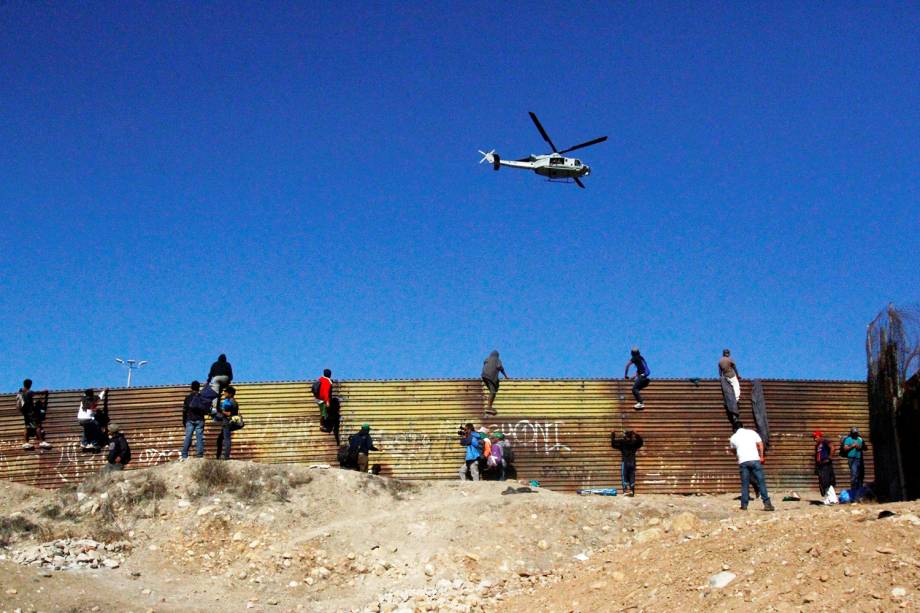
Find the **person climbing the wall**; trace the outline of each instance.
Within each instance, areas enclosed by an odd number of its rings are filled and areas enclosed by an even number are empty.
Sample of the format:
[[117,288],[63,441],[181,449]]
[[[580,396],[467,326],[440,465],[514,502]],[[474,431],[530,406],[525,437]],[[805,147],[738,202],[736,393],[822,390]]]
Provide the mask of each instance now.
[[738,370],[735,362],[731,357],[731,351],[727,348],[722,351],[722,356],[718,362],[718,369],[720,382],[726,414],[731,425],[733,425],[740,420],[740,415],[738,403],[741,397],[741,393]]
[[225,354],[220,354],[215,362],[211,365],[208,376],[208,383],[212,389],[217,395],[213,401],[212,406],[212,414],[217,413],[219,397],[222,391],[233,382],[233,374],[232,365],[229,363]]
[[626,365],[624,375],[624,379],[630,379],[629,372],[630,366],[634,365],[636,369],[635,375],[632,377],[634,381],[632,388],[632,394],[637,402],[634,406],[635,410],[640,411],[644,409],[645,405],[640,391],[649,385],[650,381],[650,370],[644,357],[642,356],[638,347],[631,347],[631,356]]
[[24,442],[21,449],[30,450],[35,448],[30,440],[33,436],[41,449],[47,449],[52,446],[45,441],[45,432],[43,427],[47,406],[49,394],[47,390],[40,393],[41,398],[36,398],[36,394],[32,389],[33,383],[31,379],[25,379],[16,397],[16,405],[23,417],[24,423]]
[[331,432],[328,422],[329,410],[331,403],[333,384],[331,369],[325,368],[323,374],[313,384],[311,390],[320,412],[320,430],[324,432]]
[[624,436],[618,439],[615,432],[611,431],[611,447],[620,451],[622,456],[621,467],[621,481],[624,494],[631,497],[635,495],[636,465],[636,455],[638,450],[643,446],[644,442],[641,436],[633,430],[624,431]]
[[481,378],[487,389],[489,395],[486,408],[484,412],[488,415],[498,415],[494,409],[493,405],[499,386],[499,374],[504,375],[505,379],[509,378],[503,366],[498,350],[493,350],[488,357],[484,360],[481,374]]

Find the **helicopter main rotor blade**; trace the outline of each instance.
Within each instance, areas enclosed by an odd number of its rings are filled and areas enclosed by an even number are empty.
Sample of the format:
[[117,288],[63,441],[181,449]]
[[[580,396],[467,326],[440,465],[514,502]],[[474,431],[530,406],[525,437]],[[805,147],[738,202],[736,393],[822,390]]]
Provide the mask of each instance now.
[[557,152],[557,149],[539,121],[537,117],[533,112],[529,112],[531,118],[534,123],[544,139],[551,147],[553,152]]
[[585,189],[585,186],[580,179],[581,178],[575,177],[574,178],[575,183],[580,187],[580,188]]
[[606,141],[608,137],[604,136],[573,146],[558,152],[558,153],[562,154],[576,150],[582,148],[590,146]]

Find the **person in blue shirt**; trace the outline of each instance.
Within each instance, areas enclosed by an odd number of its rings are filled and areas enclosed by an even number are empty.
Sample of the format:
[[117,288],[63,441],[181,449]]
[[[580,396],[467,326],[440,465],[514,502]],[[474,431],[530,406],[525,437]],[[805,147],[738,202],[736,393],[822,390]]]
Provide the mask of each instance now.
[[850,472],[851,491],[855,491],[862,487],[864,471],[863,456],[863,451],[865,447],[864,441],[860,435],[858,427],[852,427],[849,435],[843,441],[843,448],[846,453]]
[[649,385],[650,381],[650,370],[644,357],[641,355],[638,347],[632,347],[630,360],[627,362],[624,374],[624,379],[630,379],[629,374],[630,366],[634,365],[637,368],[634,376],[634,383],[632,389],[632,393],[637,402],[634,406],[635,410],[640,411],[644,409],[644,402],[642,397],[640,391]]
[[480,432],[476,432],[472,423],[468,423],[457,431],[460,438],[460,445],[465,447],[466,451],[464,464],[460,467],[459,474],[461,480],[466,481],[468,472],[473,481],[480,481],[479,464],[479,460],[482,453],[483,445]]
[[225,398],[220,403],[220,409],[215,417],[215,421],[219,422],[221,426],[221,432],[218,436],[217,442],[216,453],[217,459],[230,460],[232,432],[231,425],[231,418],[239,414],[239,406],[235,398],[235,388],[229,385],[224,391]]

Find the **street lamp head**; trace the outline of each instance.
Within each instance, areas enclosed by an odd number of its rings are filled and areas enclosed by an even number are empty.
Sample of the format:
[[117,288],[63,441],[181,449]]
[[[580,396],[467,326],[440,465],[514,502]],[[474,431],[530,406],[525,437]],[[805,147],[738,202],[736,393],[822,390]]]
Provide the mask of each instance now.
[[124,364],[125,362],[122,358],[118,357],[119,358],[115,358],[115,361],[120,364]]
[[138,368],[143,366],[149,362],[146,360],[142,360],[137,364]]

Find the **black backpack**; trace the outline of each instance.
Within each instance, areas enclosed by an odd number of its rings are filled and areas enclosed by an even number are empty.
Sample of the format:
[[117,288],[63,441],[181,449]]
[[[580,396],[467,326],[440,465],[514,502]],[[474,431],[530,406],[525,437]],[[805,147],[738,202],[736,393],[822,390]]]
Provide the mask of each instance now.
[[314,398],[319,399],[320,395],[321,381],[318,379],[314,381],[311,387],[311,391]]

